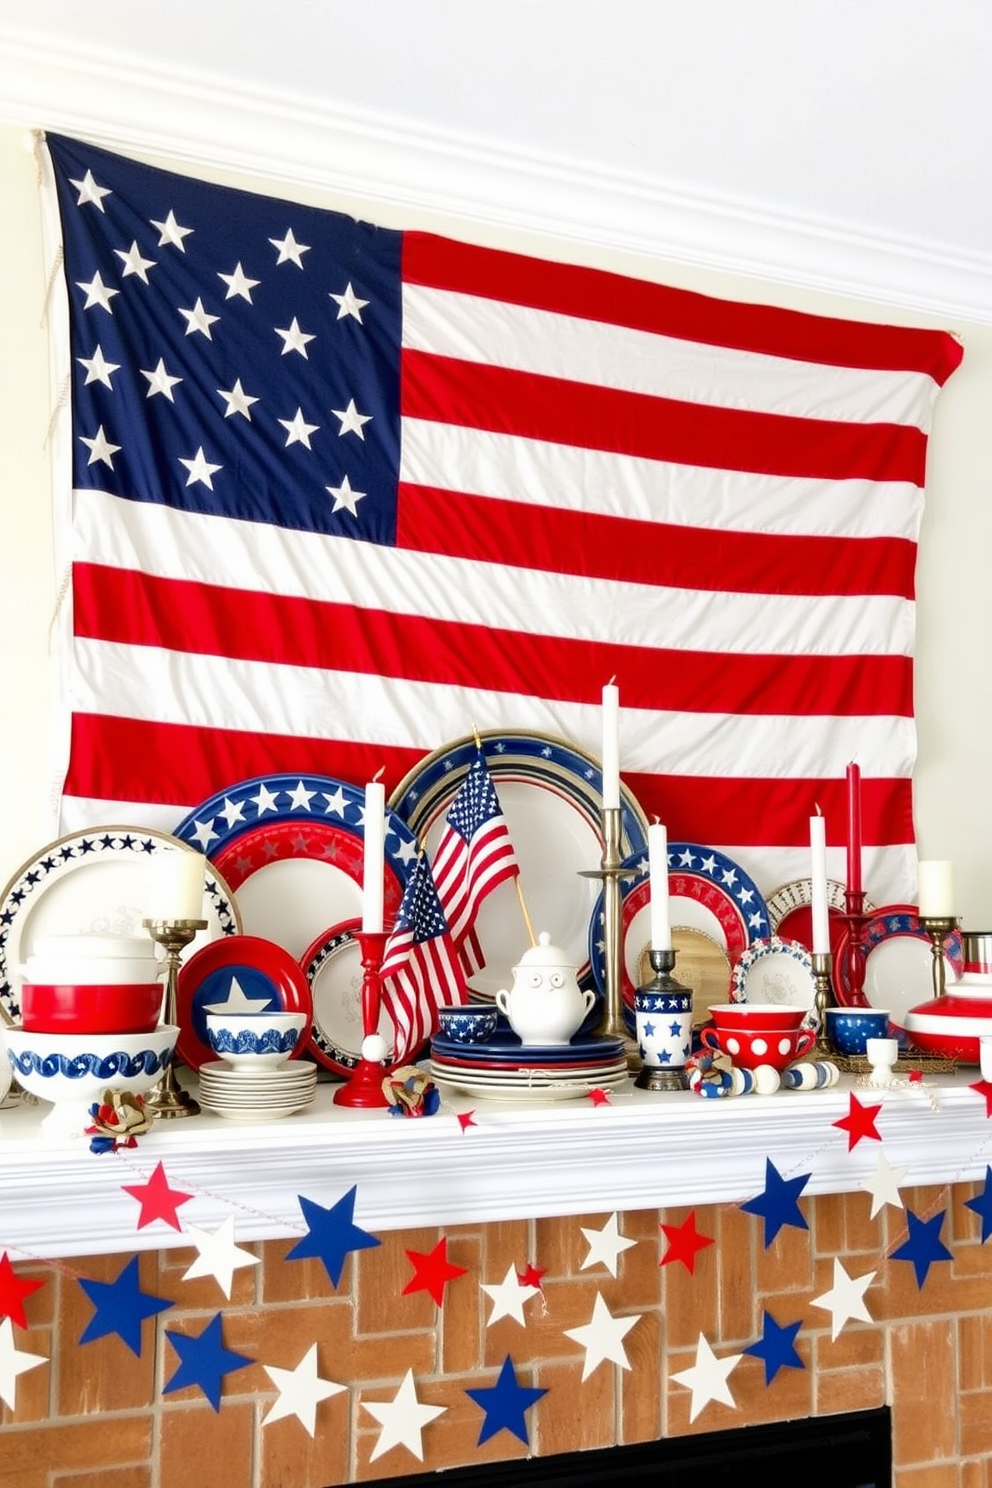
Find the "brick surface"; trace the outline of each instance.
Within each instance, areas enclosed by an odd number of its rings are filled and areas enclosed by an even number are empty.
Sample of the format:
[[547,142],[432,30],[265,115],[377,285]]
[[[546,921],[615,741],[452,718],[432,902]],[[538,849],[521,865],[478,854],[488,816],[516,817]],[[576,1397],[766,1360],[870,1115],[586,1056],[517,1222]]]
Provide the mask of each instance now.
[[956,1368],[953,1325],[946,1319],[906,1324],[892,1329],[890,1337],[893,1402],[894,1458],[899,1466],[934,1463],[955,1457],[958,1450]]

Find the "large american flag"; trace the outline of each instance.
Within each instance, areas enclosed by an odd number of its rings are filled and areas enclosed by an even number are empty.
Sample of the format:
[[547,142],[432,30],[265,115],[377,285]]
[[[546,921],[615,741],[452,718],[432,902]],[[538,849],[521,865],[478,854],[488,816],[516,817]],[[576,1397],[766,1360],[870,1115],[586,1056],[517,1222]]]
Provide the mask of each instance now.
[[483,951],[474,927],[479,906],[496,887],[519,874],[519,866],[499,799],[480,745],[450,808],[433,857],[433,875],[451,935],[467,976],[477,973],[485,964]]
[[370,225],[333,212],[167,173],[65,138],[48,137],[66,286],[51,302],[56,364],[69,381],[69,411],[52,424],[72,611],[65,607],[66,759],[61,798],[62,829],[120,818],[165,828],[228,782],[288,769],[363,781],[383,766],[388,789],[427,753],[479,727],[549,733],[599,754],[601,685],[615,674],[621,693],[621,770],[639,803],[677,838],[720,847],[768,890],[809,872],[808,819],[818,805],[827,818],[832,870],[842,877],[847,762],[862,766],[866,888],[877,903],[910,900],[916,888],[912,810],[914,574],[932,403],[962,354],[951,335],[722,301],[619,275]]
[[394,1060],[398,1065],[415,1056],[437,1028],[437,1010],[443,1006],[461,1005],[468,1001],[468,989],[434,883],[427,854],[421,850],[408,880],[395,924],[387,940],[380,969],[383,1003],[394,1026]]

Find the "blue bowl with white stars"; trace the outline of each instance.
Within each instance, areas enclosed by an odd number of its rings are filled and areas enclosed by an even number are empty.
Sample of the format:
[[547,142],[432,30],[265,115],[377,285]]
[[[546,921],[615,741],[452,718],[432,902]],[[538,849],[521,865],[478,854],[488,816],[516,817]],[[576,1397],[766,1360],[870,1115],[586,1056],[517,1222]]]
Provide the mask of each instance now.
[[835,1007],[825,1009],[826,1034],[829,1045],[835,1052],[847,1056],[865,1056],[868,1038],[885,1038],[890,1036],[890,1011],[871,1008]]

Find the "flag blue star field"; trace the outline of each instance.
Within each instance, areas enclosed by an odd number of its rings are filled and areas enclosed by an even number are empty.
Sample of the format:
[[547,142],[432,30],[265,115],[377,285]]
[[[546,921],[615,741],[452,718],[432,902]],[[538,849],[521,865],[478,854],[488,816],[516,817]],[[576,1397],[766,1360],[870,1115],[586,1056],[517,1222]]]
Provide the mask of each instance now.
[[439,1007],[465,1004],[469,996],[462,967],[436,890],[427,853],[421,851],[406,885],[396,921],[386,943],[380,970],[383,1003],[394,1026],[394,1058],[397,1065],[415,1056],[437,1028],[437,1011]]
[[644,811],[666,822],[671,838],[720,847],[767,889],[809,872],[808,817],[820,805],[838,869],[846,825],[844,771],[853,758],[862,766],[866,888],[877,903],[910,901],[916,888],[912,817],[914,576],[932,402],[962,355],[949,333],[846,321],[707,297],[634,278],[371,225],[328,210],[161,171],[63,137],[49,136],[43,203],[61,241],[63,275],[50,300],[54,368],[69,397],[52,419],[59,549],[71,570],[71,604],[63,606],[65,752],[61,830],[121,819],[167,829],[206,797],[244,778],[296,770],[362,782],[382,767],[388,791],[428,753],[478,727],[552,735],[599,754],[601,685],[615,675],[621,694],[621,770]]

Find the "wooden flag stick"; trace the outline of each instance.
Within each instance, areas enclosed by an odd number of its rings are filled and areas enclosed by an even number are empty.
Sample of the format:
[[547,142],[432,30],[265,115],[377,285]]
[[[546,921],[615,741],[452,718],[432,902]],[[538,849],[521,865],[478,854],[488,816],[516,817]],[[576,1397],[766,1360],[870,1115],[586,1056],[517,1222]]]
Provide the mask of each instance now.
[[522,888],[519,871],[514,877],[517,895],[531,946],[535,946],[537,943],[529,913],[525,901]]

